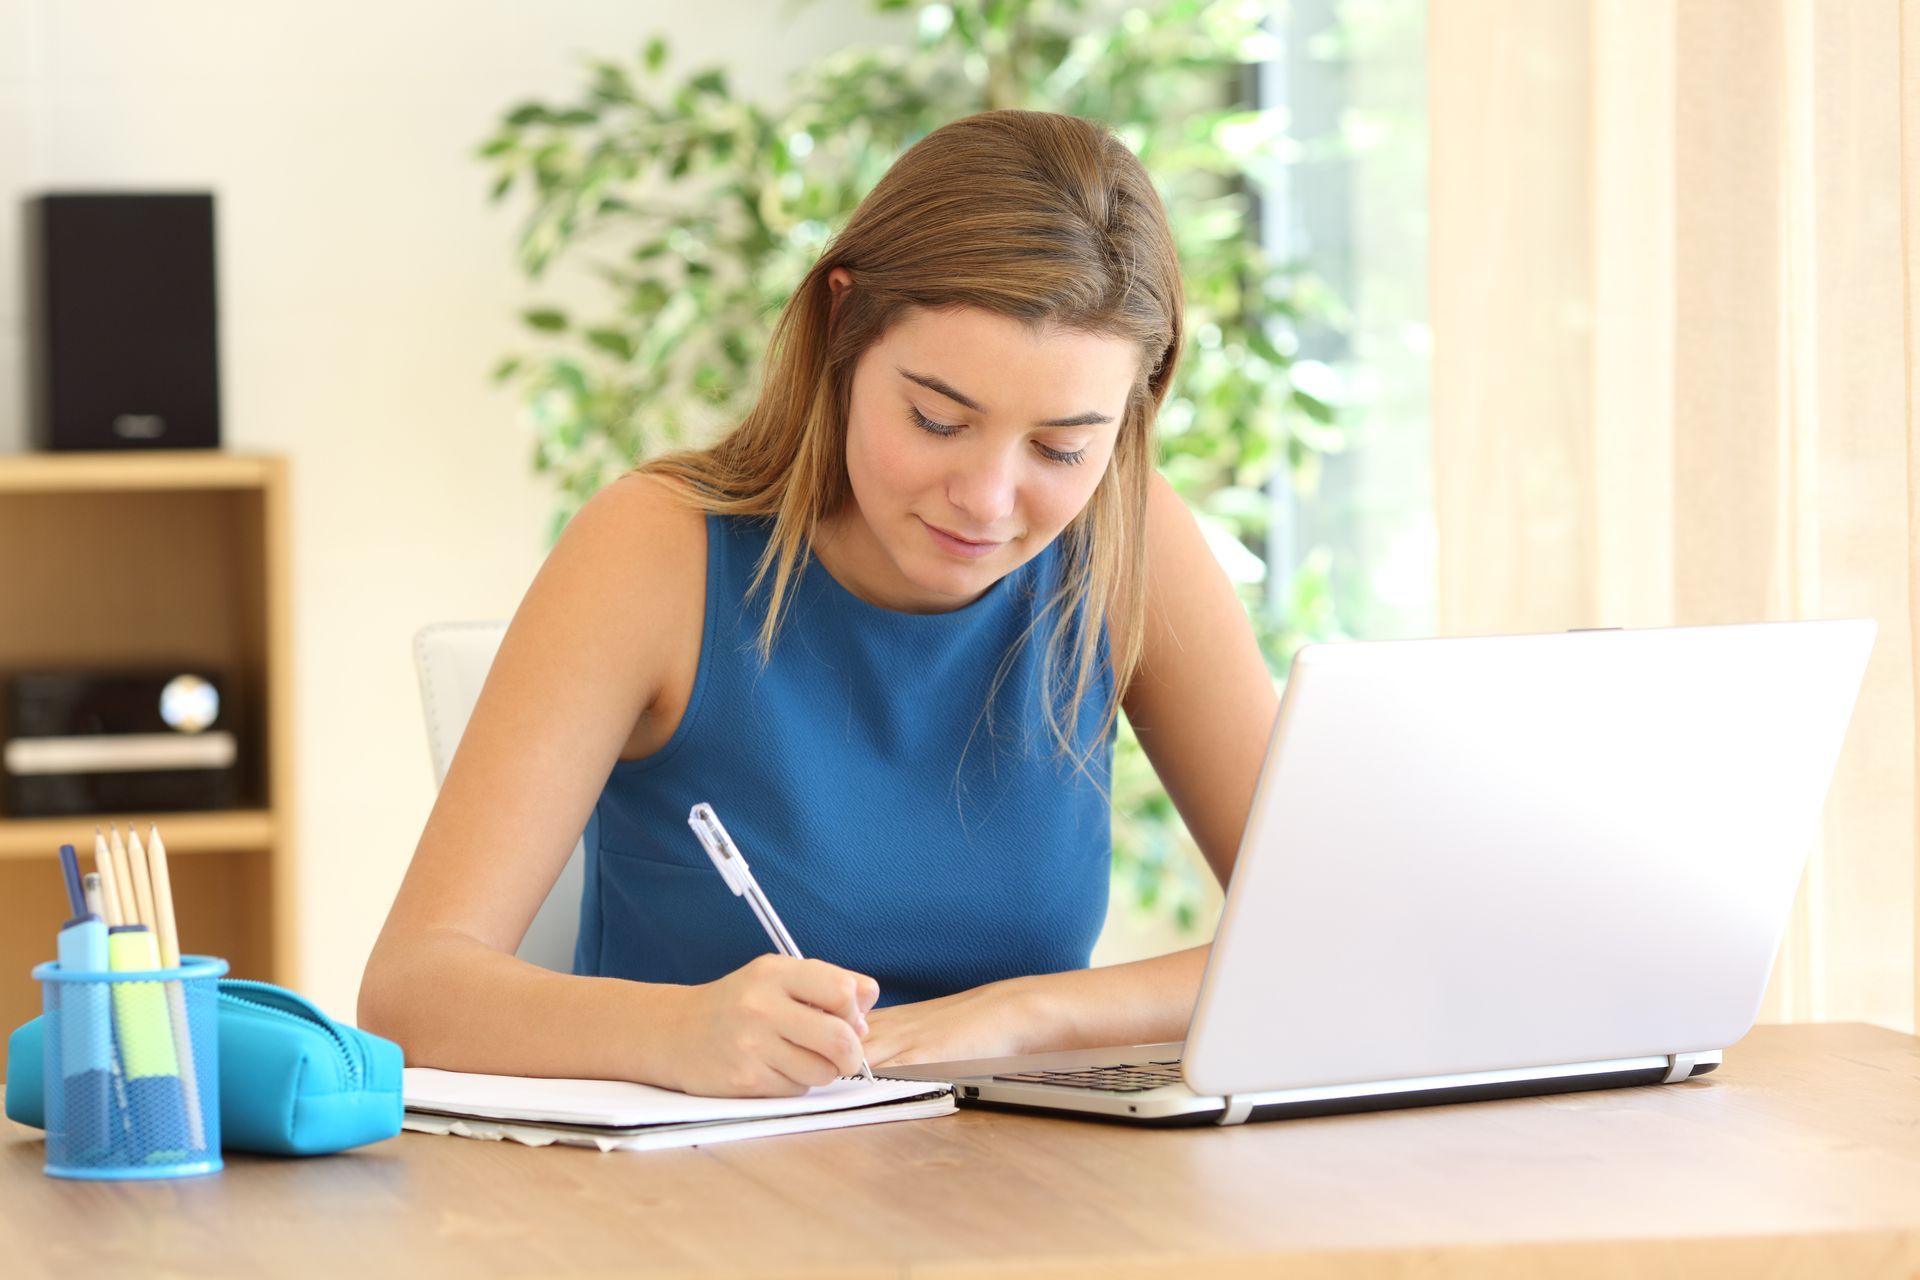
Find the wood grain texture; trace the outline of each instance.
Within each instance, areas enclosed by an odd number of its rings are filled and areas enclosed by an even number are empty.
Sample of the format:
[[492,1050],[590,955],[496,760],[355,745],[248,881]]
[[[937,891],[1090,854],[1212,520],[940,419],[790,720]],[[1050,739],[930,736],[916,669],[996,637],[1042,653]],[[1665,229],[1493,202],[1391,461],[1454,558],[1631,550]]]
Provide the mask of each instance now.
[[180,1183],[79,1184],[42,1177],[39,1135],[8,1123],[0,1137],[0,1253],[12,1277],[167,1273],[205,1277],[276,1275],[544,1276],[1099,1277],[1468,1277],[1726,1275],[1781,1277],[1920,1276],[1920,1040],[1873,1026],[1762,1026],[1730,1051],[1720,1072],[1684,1085],[1188,1131],[1155,1131],[973,1111],[944,1118],[647,1154],[544,1149],[408,1134],[357,1153],[306,1161],[230,1156],[224,1174]]
[[[266,810],[240,810],[152,815],[152,820],[163,824],[163,837],[170,856],[264,849],[275,839],[275,816]],[[45,863],[62,842],[74,842],[78,836],[90,837],[81,854],[91,870],[91,834],[95,826],[105,827],[109,820],[123,820],[123,815],[100,815],[66,818],[0,819],[0,859],[21,858]]]
[[271,457],[211,451],[186,450],[182,451],[23,454],[0,457],[0,493],[45,493],[224,488],[251,489],[260,487],[278,460]]

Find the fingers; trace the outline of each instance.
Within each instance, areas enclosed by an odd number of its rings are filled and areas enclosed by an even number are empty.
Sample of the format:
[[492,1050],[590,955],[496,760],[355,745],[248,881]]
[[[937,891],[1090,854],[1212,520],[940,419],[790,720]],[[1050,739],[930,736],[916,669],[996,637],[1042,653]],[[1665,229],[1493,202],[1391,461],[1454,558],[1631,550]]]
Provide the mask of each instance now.
[[[809,1084],[826,1084],[836,1077],[858,1074],[863,1058],[863,1047],[859,1036],[846,1020],[804,1004],[795,1003],[782,1021],[779,1031],[786,1043],[814,1060],[826,1073],[823,1078],[815,1068],[806,1077],[789,1075],[796,1080],[804,1079]],[[779,1068],[787,1074],[786,1065]]]
[[827,1083],[843,1073],[841,1037],[855,1045],[854,1060],[858,1061],[857,1041],[845,1021],[790,998],[784,992],[769,991],[743,1000],[734,1027],[719,1038],[719,1060],[711,1065],[713,1078],[691,1092],[712,1092],[720,1096],[790,1096]]
[[782,1039],[768,1055],[768,1066],[786,1080],[791,1081],[799,1091],[830,1084],[843,1075],[853,1074],[810,1048]]
[[730,1093],[781,1096],[859,1073],[863,1059],[861,1037],[868,1030],[865,1012],[877,1000],[878,986],[871,978],[819,961],[763,954],[723,981],[727,985],[724,1087]]
[[783,966],[782,973],[785,989],[795,998],[843,1019],[862,1035],[866,1030],[865,1015],[879,997],[878,984],[873,978],[817,960],[803,960]]

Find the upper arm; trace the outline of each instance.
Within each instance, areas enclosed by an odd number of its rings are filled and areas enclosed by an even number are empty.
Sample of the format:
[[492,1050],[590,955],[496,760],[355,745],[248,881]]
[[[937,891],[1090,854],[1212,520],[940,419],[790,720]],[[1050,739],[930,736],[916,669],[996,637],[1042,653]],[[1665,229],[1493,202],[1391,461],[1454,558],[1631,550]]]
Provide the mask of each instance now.
[[1223,886],[1229,878],[1279,703],[1245,609],[1190,512],[1166,480],[1156,473],[1152,479],[1145,523],[1147,547],[1145,632],[1142,659],[1121,700],[1132,728],[1198,846]]
[[704,612],[705,520],[651,477],[629,475],[594,496],[571,521],[524,596],[502,640],[382,934],[381,944],[434,931],[457,931],[505,953],[513,953],[569,856],[618,755],[690,637],[697,647]]

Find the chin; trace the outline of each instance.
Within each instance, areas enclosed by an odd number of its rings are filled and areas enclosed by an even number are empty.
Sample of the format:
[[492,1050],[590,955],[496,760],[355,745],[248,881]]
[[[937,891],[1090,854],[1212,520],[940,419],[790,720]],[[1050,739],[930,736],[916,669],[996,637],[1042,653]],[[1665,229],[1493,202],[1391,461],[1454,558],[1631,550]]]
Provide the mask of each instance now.
[[[921,561],[905,572],[914,587],[933,594],[957,599],[971,597],[982,591],[1000,576],[1000,569],[992,563],[979,563],[968,565],[929,563]],[[991,561],[1000,560],[996,555]]]

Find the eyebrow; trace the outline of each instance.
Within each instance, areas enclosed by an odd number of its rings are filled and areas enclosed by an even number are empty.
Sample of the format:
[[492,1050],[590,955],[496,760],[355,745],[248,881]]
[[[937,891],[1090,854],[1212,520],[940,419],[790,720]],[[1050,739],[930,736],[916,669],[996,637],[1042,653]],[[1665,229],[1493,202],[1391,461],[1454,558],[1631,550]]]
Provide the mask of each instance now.
[[[936,376],[916,373],[897,367],[899,373],[910,380],[923,386],[976,412],[987,413],[983,406]],[[1070,427],[1105,424],[1114,421],[1110,416],[1092,410],[1068,417],[1045,420],[1034,424],[1039,427]]]

